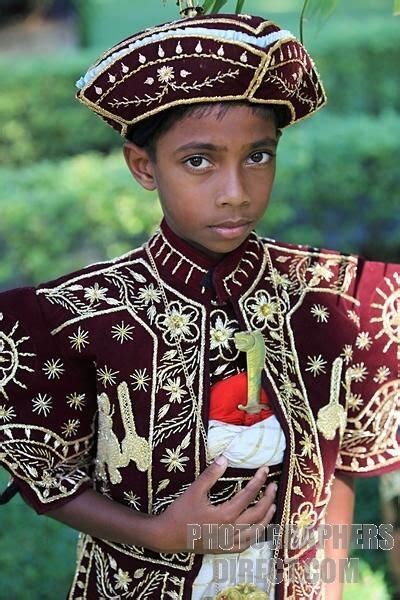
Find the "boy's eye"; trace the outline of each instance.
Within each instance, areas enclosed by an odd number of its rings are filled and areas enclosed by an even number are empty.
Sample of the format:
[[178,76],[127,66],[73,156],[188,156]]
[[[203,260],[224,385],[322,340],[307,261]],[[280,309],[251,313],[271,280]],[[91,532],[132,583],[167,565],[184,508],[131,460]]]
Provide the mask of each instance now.
[[258,151],[252,154],[251,154],[249,158],[249,162],[252,164],[265,164],[269,162],[271,160],[272,156],[271,154],[265,151]]
[[183,161],[191,167],[195,169],[200,169],[208,167],[210,163],[207,159],[202,156],[193,156]]

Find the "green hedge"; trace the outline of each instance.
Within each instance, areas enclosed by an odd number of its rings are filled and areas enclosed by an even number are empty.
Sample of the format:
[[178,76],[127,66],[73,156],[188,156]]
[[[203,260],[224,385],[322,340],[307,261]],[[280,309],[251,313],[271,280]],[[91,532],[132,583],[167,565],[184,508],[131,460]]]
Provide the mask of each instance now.
[[2,92],[0,96],[0,165],[21,165],[39,160],[57,158],[80,153],[93,149],[106,152],[112,147],[120,143],[120,136],[110,128],[104,125],[101,120],[75,100],[75,83],[90,61],[87,54],[76,54],[56,60],[25,62],[0,62],[0,79],[2,83]]
[[[400,137],[400,117],[388,114],[370,121],[366,117],[328,118],[305,122],[284,134],[278,154],[278,175],[271,205],[259,229],[263,234],[280,239],[355,252],[381,259],[400,259],[398,195],[400,187],[400,173],[398,167],[398,141]],[[119,255],[140,244],[155,229],[160,217],[160,210],[155,195],[144,191],[134,182],[124,163],[121,152],[105,157],[98,154],[87,154],[57,162],[45,162],[22,169],[0,169],[0,287],[5,287],[48,279],[95,261]]]
[[[74,99],[74,84],[97,54],[95,49],[87,52],[44,61],[19,62],[4,59],[0,61],[0,79],[2,87],[0,98],[0,165],[22,165],[47,158],[53,159],[93,150],[104,152],[119,144],[119,136]],[[330,100],[326,112],[352,113],[367,112],[378,114],[383,110],[400,110],[400,95],[398,91],[398,66],[400,62],[400,45],[398,41],[398,20],[368,19],[367,33],[364,21],[360,23],[350,19],[331,26],[327,24],[317,37],[310,40],[310,45],[321,71]]]

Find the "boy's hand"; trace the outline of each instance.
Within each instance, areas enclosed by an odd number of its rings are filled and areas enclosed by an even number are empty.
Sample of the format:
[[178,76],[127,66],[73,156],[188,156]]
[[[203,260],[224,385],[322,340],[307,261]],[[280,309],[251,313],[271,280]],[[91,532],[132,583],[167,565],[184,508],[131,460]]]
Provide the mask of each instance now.
[[[213,486],[223,474],[227,467],[227,460],[223,457],[219,457],[200,475],[196,481],[159,516],[153,517],[156,527],[154,549],[159,552],[172,553],[187,551],[201,554],[210,553],[214,554],[230,552],[241,552],[256,541],[256,529],[264,528],[271,521],[276,509],[274,502],[277,487],[275,483],[269,484],[263,496],[253,507],[248,506],[256,498],[260,490],[265,483],[268,472],[268,467],[261,467],[243,489],[238,492],[230,500],[218,505],[213,505],[209,502],[208,493]],[[197,531],[209,531],[214,525],[214,532],[219,526],[228,525],[233,525],[233,547],[228,550],[223,542],[219,544],[212,544],[212,549],[200,539],[193,540],[193,525],[197,526]],[[221,534],[221,540],[224,540],[223,527],[219,527]]]

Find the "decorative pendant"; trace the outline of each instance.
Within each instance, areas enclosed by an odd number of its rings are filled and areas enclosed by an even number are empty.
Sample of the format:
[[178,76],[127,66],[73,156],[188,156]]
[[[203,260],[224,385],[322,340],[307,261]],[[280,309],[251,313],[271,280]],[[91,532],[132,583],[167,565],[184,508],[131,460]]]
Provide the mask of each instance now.
[[261,376],[265,365],[266,353],[264,338],[261,331],[256,331],[238,332],[235,336],[235,346],[240,351],[246,352],[248,382],[247,401],[246,405],[239,404],[238,408],[252,414],[257,414],[266,406],[260,403],[261,393]]
[[319,410],[317,420],[317,428],[327,440],[333,440],[336,434],[337,428],[342,436],[346,425],[346,412],[342,405],[339,403],[340,389],[340,383],[343,364],[342,358],[338,358],[333,362],[331,380],[330,399],[329,404]]

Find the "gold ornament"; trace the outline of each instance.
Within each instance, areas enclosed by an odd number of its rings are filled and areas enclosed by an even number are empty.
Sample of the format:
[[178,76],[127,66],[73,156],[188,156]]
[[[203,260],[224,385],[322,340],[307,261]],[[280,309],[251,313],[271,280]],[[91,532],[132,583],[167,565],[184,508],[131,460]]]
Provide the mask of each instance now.
[[258,588],[253,584],[239,584],[229,588],[218,593],[214,600],[268,600],[269,596],[267,592],[263,591]]

